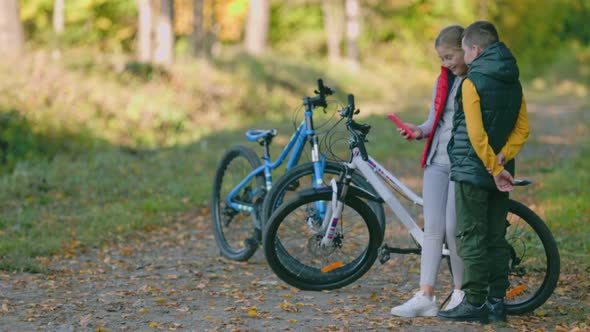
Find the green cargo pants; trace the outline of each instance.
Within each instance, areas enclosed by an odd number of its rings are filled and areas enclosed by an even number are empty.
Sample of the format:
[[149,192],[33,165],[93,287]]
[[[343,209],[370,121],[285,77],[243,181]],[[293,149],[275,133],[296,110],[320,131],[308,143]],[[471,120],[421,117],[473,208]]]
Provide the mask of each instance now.
[[509,249],[505,238],[506,230],[506,218],[508,210],[508,193],[482,189],[467,183],[457,182],[455,188],[457,224],[456,230],[458,254],[462,259],[465,267],[464,278],[462,288],[465,292],[468,300],[471,304],[476,305],[484,303],[487,296],[498,298],[504,298],[508,287],[508,271]]

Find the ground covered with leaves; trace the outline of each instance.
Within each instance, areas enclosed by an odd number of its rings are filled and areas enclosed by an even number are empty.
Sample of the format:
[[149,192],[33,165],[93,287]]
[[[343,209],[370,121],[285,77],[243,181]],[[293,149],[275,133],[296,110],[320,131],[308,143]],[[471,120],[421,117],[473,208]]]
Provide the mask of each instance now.
[[[510,317],[507,324],[483,326],[476,324],[442,322],[435,318],[402,319],[389,315],[390,307],[406,300],[418,285],[418,256],[395,257],[383,265],[378,263],[360,280],[343,289],[327,292],[300,291],[285,284],[272,273],[260,250],[249,262],[239,263],[221,259],[209,226],[208,208],[200,208],[178,217],[169,226],[158,228],[149,227],[135,236],[99,249],[90,249],[74,243],[61,254],[45,260],[46,273],[38,274],[7,272],[0,273],[0,318],[2,331],[128,331],[147,330],[190,331],[363,331],[367,330],[438,331],[589,331],[587,289],[572,295],[570,291],[579,281],[563,275],[555,293],[544,306],[529,315]],[[440,303],[450,289],[448,269],[442,263],[438,298]]]

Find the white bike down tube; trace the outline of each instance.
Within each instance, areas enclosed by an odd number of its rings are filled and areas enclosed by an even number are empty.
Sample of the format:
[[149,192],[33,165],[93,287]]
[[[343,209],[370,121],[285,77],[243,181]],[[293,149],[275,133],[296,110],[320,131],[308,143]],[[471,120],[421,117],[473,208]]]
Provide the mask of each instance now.
[[378,173],[382,177],[391,183],[397,189],[410,200],[415,204],[423,206],[423,199],[416,194],[409,188],[401,182],[398,178],[394,176],[389,172],[379,163],[369,156],[368,162],[374,171]]
[[[392,210],[395,214],[405,226],[414,239],[422,246],[423,242],[423,233],[411,216],[392,192],[378,176],[368,163],[367,161],[362,160],[360,154],[356,154],[352,161],[352,165],[360,171]],[[415,199],[415,203],[421,204],[423,200],[412,193]],[[406,187],[402,185],[401,188]]]

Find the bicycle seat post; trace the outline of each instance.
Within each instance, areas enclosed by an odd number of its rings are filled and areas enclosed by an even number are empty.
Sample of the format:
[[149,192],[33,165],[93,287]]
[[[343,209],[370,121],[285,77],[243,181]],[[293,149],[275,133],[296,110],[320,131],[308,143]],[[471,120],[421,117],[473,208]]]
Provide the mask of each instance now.
[[261,144],[263,147],[263,154],[262,159],[266,161],[266,162],[270,162],[271,161],[270,156],[269,141],[265,140],[264,139],[261,143]]

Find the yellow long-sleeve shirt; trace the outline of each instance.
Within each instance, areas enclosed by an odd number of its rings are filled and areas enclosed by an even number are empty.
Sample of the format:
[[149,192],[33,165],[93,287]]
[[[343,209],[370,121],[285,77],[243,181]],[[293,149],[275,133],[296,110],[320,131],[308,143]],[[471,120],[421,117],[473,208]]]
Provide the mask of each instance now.
[[[480,97],[474,85],[469,79],[465,79],[462,85],[462,90],[463,106],[468,135],[470,142],[479,158],[480,158],[487,169],[491,169],[494,176],[498,175],[504,168],[503,166],[498,164],[496,154],[488,142],[488,136],[484,129],[481,110]],[[529,128],[527,110],[525,100],[523,96],[518,117],[513,130],[509,136],[507,141],[499,153],[505,155],[505,162],[512,160],[518,153],[528,138],[529,132]]]

